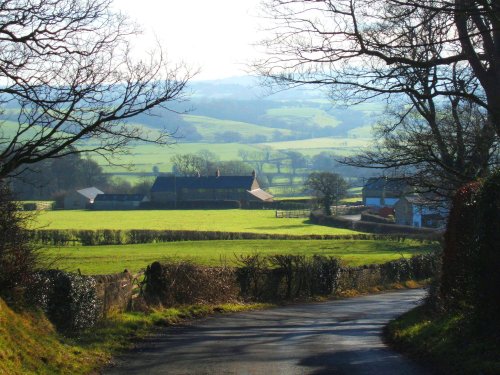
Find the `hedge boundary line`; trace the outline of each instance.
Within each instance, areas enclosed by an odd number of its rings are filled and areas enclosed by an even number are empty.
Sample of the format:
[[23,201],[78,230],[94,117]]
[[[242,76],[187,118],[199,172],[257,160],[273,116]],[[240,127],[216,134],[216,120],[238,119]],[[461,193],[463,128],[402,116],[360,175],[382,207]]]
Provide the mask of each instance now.
[[87,246],[110,245],[140,244],[185,241],[226,240],[381,240],[404,241],[408,238],[423,241],[431,241],[435,238],[427,238],[405,234],[380,234],[370,233],[327,235],[299,235],[238,232],[206,231],[162,230],[64,230],[41,229],[28,231],[29,239],[35,243],[46,246],[63,246],[76,245]]

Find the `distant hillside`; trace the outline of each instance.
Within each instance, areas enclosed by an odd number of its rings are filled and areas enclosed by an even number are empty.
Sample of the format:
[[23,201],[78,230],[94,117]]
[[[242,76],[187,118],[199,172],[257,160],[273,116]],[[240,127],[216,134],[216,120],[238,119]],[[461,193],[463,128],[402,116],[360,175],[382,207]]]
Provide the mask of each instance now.
[[154,112],[155,116],[139,115],[133,121],[156,129],[165,127],[171,131],[177,131],[177,135],[187,142],[218,142],[222,141],[244,143],[277,142],[295,140],[303,140],[320,137],[363,138],[371,138],[370,128],[376,119],[374,114],[382,112],[383,104],[367,104],[346,108],[336,107],[326,99],[326,93],[318,90],[296,89],[265,96],[265,90],[258,86],[256,81],[249,76],[224,80],[193,82],[189,87],[193,94],[189,102],[175,103],[169,107],[172,111],[161,109]]

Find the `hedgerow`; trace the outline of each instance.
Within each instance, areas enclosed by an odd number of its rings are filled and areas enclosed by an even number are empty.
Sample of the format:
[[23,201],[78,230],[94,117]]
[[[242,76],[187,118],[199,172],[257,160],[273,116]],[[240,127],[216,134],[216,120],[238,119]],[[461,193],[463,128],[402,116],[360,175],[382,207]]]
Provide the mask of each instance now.
[[178,241],[234,240],[261,239],[292,240],[290,239],[303,240],[383,240],[404,241],[407,237],[425,242],[435,240],[434,236],[416,236],[405,234],[374,234],[364,233],[329,235],[297,235],[242,232],[206,231],[176,230],[63,230],[40,229],[27,232],[26,236],[34,243],[52,246],[85,245],[83,246],[110,245],[137,244],[169,242]]

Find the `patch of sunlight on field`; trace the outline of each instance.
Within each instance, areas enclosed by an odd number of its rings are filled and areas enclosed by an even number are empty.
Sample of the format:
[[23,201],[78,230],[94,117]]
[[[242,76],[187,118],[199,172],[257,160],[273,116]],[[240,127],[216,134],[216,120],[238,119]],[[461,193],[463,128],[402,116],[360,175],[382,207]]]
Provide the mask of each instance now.
[[383,240],[237,240],[227,241],[189,241],[132,245],[88,246],[73,246],[47,249],[43,251],[43,256],[56,267],[70,271],[79,270],[86,274],[103,274],[120,272],[127,268],[130,272],[137,272],[155,261],[170,260],[188,260],[198,264],[215,266],[223,264],[237,265],[236,255],[249,255],[258,253],[263,255],[290,254],[311,256],[320,255],[340,257],[348,265],[355,266],[374,263],[381,263],[433,250],[438,244],[423,244],[419,242],[409,240],[402,242]]
[[326,149],[330,148],[333,149],[349,149],[355,147],[360,148],[369,147],[372,141],[369,139],[345,138],[321,137],[323,138],[316,138],[312,139],[291,141],[275,142],[269,142],[264,144],[277,150],[292,149],[296,150],[311,149]]
[[300,218],[283,219],[275,217],[275,210],[141,210],[119,211],[60,210],[40,212],[33,226],[48,229],[124,229],[182,230],[261,233],[299,235],[318,234],[346,234],[359,233],[352,230],[328,227],[313,224],[308,219]]

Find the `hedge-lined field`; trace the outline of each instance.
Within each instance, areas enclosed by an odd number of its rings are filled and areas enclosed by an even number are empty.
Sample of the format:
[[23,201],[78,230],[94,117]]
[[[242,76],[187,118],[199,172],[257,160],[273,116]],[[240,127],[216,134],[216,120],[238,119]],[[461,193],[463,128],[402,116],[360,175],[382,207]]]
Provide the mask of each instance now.
[[289,219],[276,219],[274,210],[142,210],[120,211],[102,211],[68,210],[40,212],[32,226],[47,229],[86,229],[90,230],[105,229],[119,229],[184,230],[238,232],[301,235],[317,234],[322,235],[348,234],[359,233],[351,230],[316,225],[303,218]]
[[438,245],[408,240],[401,242],[384,240],[241,240],[227,241],[190,241],[133,245],[89,246],[76,246],[48,249],[43,251],[44,258],[54,267],[70,271],[75,271],[79,268],[83,274],[104,274],[120,272],[126,269],[132,272],[136,272],[155,261],[174,259],[188,259],[198,264],[215,266],[220,265],[222,260],[231,265],[236,265],[235,254],[253,254],[258,253],[263,255],[286,254],[304,255],[311,256],[316,254],[339,257],[348,265],[354,266],[373,263],[381,263],[426,252],[435,249]]

